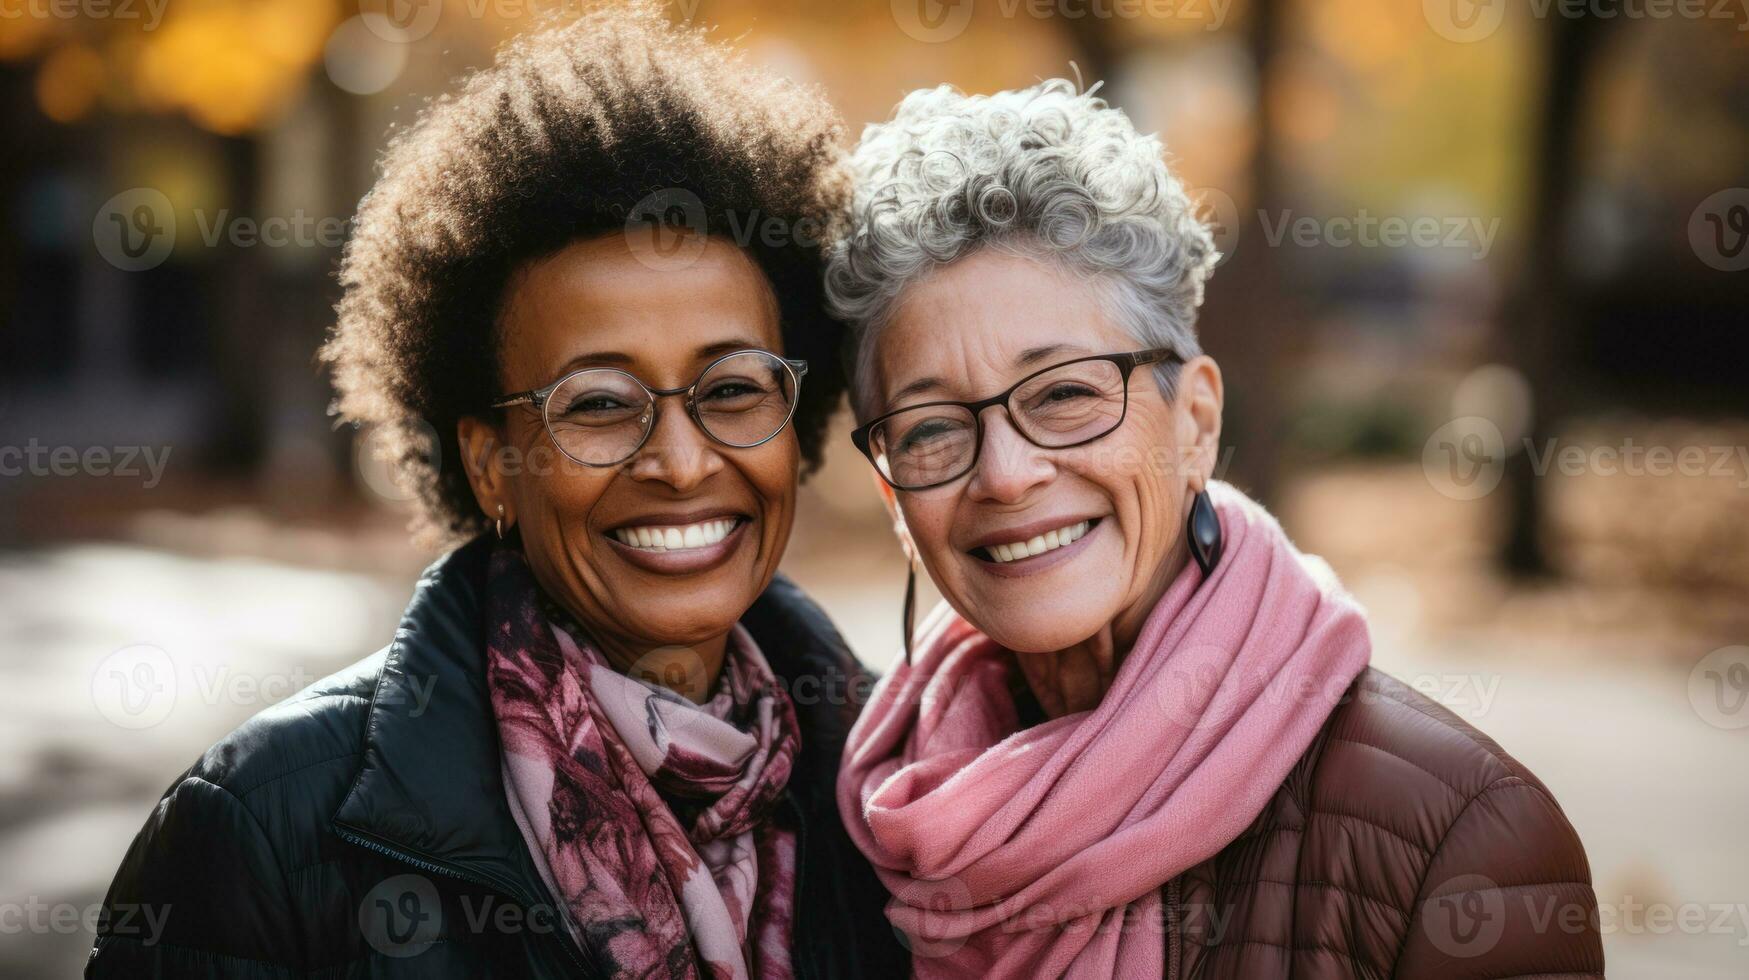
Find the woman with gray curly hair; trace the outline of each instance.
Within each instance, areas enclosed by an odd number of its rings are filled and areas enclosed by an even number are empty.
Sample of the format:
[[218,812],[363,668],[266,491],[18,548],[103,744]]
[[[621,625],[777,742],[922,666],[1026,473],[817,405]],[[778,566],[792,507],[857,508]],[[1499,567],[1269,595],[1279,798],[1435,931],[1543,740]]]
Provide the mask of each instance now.
[[854,441],[874,466],[906,552],[922,562],[946,600],[912,637],[907,593],[905,664],[882,682],[851,734],[838,782],[839,809],[892,895],[887,916],[909,939],[918,976],[1417,977],[1602,976],[1595,901],[1582,845],[1547,789],[1496,744],[1413,689],[1373,669],[1366,616],[1322,562],[1297,550],[1267,511],[1213,475],[1224,396],[1221,370],[1198,346],[1194,318],[1218,254],[1183,185],[1165,165],[1160,144],[1090,92],[1056,80],[1024,90],[969,97],[946,87],[910,94],[890,122],[869,127],[857,151],[853,225],[827,265],[828,299],[852,326]]

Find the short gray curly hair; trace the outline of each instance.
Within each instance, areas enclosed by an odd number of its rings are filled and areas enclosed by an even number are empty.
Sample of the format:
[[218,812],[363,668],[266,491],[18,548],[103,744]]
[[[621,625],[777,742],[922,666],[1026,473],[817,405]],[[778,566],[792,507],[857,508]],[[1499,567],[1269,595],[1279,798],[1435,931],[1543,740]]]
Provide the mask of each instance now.
[[[868,125],[852,158],[857,180],[851,229],[835,246],[826,271],[826,293],[833,312],[853,328],[849,361],[853,407],[863,420],[873,414],[870,372],[874,337],[887,321],[907,286],[985,246],[1052,258],[1069,271],[1104,283],[1109,312],[1145,347],[1167,347],[1186,359],[1201,353],[1194,326],[1207,278],[1219,257],[1211,234],[1181,181],[1168,169],[1160,140],[1138,133],[1122,110],[1060,78],[1023,89],[970,97],[949,86],[912,92],[900,102],[891,121]],[[1176,371],[1168,364],[1156,373],[1163,392],[1170,394]]]

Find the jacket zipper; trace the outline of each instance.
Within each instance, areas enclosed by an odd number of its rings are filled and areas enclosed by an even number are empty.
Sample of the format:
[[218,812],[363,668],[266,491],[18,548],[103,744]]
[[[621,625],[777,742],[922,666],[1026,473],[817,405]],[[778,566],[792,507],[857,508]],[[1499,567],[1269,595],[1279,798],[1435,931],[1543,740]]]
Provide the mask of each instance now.
[[[800,805],[793,793],[786,791],[785,796],[795,817],[797,834],[795,874],[796,890],[794,898],[795,915],[792,924],[792,955],[795,947],[794,937],[807,935],[802,926],[802,915],[808,904],[802,900],[802,893],[806,880],[803,871],[806,849],[806,820]],[[805,966],[801,966],[797,971],[798,978],[814,976],[811,960]]]
[[[495,881],[463,872],[455,868],[388,846],[349,830],[337,827],[336,832],[342,839],[428,872],[445,876],[491,889],[509,896],[522,904],[525,913],[536,904],[517,889]],[[595,975],[592,959],[586,952],[576,947],[563,931],[565,927],[561,920],[554,935],[573,963],[587,975]]]
[[1179,879],[1175,877],[1167,883],[1166,910],[1168,949],[1167,980],[1178,980],[1182,968],[1181,957],[1182,953],[1180,941],[1178,915],[1178,906],[1180,899],[1180,886]]

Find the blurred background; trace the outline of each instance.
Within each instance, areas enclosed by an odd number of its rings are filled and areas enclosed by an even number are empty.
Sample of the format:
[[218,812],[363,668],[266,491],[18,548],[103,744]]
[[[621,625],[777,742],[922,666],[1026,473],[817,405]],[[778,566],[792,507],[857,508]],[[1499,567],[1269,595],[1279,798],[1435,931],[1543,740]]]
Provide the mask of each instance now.
[[[683,0],[670,12],[736,41],[751,58],[823,86],[857,132],[913,88],[946,82],[980,92],[1078,74],[1161,138],[1207,209],[1226,257],[1210,285],[1201,334],[1229,378],[1223,475],[1273,506],[1302,547],[1325,555],[1372,612],[1379,666],[1411,682],[1495,737],[1547,782],[1588,844],[1611,977],[1749,977],[1749,124],[1749,4],[1742,0],[780,0]],[[405,492],[373,455],[371,433],[335,426],[313,354],[331,320],[338,252],[385,139],[510,35],[582,9],[571,0],[0,0],[0,648],[0,976],[76,976],[110,875],[157,795],[210,743],[253,712],[386,643],[427,554],[407,538]],[[897,655],[904,568],[863,463],[841,434],[805,499],[785,568],[825,604],[864,659],[885,666]]]

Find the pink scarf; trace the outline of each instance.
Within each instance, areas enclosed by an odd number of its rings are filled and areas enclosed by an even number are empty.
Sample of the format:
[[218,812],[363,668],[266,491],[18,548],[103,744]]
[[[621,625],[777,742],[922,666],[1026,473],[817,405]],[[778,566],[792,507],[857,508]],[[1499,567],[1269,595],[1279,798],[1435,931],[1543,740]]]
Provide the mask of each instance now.
[[510,807],[541,876],[563,908],[573,938],[595,951],[613,977],[789,978],[796,835],[768,819],[789,778],[800,738],[792,704],[750,636],[738,625],[729,639],[724,666],[712,698],[701,705],[613,670],[594,648],[541,609],[538,589],[520,552],[501,547],[491,560],[488,587],[488,681],[502,746],[503,775]]
[[1159,977],[1166,966],[1161,889],[1169,880],[1222,850],[1255,820],[1371,655],[1364,615],[1320,561],[1297,552],[1268,512],[1228,485],[1209,486],[1224,533],[1224,555],[1208,580],[1190,563],[1155,606],[1098,707],[1020,730],[1008,679],[1017,668],[1008,654],[943,604],[920,629],[915,663],[884,678],[851,734],[838,784],[839,806],[853,838],[893,894],[887,916],[911,940],[917,977]]

